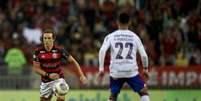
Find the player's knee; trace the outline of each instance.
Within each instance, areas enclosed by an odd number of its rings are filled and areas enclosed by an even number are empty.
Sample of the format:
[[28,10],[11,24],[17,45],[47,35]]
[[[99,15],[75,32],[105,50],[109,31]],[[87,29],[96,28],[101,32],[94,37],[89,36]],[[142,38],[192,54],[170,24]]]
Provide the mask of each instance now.
[[117,101],[118,94],[111,94],[109,98],[109,101]]
[[57,96],[57,101],[65,101],[65,96]]
[[140,96],[149,95],[148,92],[148,91],[147,87],[145,87],[138,93]]

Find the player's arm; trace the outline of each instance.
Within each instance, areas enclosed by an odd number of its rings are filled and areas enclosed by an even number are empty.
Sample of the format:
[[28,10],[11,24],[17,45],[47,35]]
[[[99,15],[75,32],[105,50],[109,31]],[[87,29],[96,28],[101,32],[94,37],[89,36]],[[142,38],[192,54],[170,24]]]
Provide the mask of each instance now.
[[103,76],[104,68],[104,62],[106,53],[110,46],[109,37],[108,35],[104,40],[104,41],[99,51],[99,72],[98,77],[102,77]]
[[144,68],[144,69],[148,69],[148,57],[143,46],[142,46],[140,47],[139,47],[138,51],[139,51],[141,58],[142,64]]
[[42,76],[46,76],[46,72],[42,70],[40,66],[40,62],[33,61],[33,63],[34,71],[38,74]]
[[143,67],[144,67],[143,72],[146,80],[150,79],[149,78],[148,71],[148,57],[144,47],[140,39],[138,37],[137,47],[138,45],[138,51],[140,55]]
[[38,57],[39,51],[37,49],[33,51],[33,68],[36,73],[42,76],[46,76],[46,72],[45,71],[41,69],[40,64],[39,58]]
[[79,77],[80,75],[80,79],[84,85],[85,84],[87,83],[87,80],[85,76],[80,67],[80,66],[76,60],[63,48],[61,49],[62,57],[63,58],[68,62],[71,64],[73,64],[74,68],[75,66],[78,71]]
[[74,65],[74,67],[76,67],[79,75],[80,77],[80,79],[84,85],[85,84],[87,83],[87,80],[85,76],[80,67],[80,66],[76,60],[70,55],[68,57],[68,62]]

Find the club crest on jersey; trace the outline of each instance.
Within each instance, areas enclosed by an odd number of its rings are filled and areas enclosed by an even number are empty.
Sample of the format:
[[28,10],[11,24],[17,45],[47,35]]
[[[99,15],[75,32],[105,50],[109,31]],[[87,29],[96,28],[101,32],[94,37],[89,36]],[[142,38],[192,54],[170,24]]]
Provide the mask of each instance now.
[[45,58],[45,55],[41,55],[41,58]]
[[55,53],[53,53],[52,56],[53,58],[57,58],[57,54]]

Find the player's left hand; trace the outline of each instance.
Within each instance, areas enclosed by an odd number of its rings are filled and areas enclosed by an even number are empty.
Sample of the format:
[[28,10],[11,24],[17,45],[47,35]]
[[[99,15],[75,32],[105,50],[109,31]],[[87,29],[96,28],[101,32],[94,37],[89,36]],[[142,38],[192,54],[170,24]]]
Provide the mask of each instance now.
[[143,77],[146,83],[149,79],[148,69],[143,69]]
[[49,78],[53,80],[58,79],[59,79],[60,75],[59,77],[59,74],[55,73],[50,73],[49,76]]
[[80,79],[83,84],[86,85],[88,82],[87,78],[83,75],[79,77],[81,78]]

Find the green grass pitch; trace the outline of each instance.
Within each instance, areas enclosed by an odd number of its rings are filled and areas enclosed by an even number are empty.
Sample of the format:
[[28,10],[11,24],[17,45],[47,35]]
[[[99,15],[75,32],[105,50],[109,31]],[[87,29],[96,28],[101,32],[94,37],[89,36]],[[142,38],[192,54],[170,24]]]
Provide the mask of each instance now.
[[[201,90],[150,90],[150,97],[151,101],[201,101]],[[64,101],[107,101],[107,99],[109,95],[109,91],[107,90],[70,90],[68,94],[66,96],[66,100]],[[39,91],[35,90],[15,90],[17,91],[11,90],[1,90],[0,93],[0,101],[39,101]],[[129,90],[122,90],[118,98],[118,101],[140,101],[140,99],[138,95]],[[54,96],[52,100],[52,101],[56,101]]]

